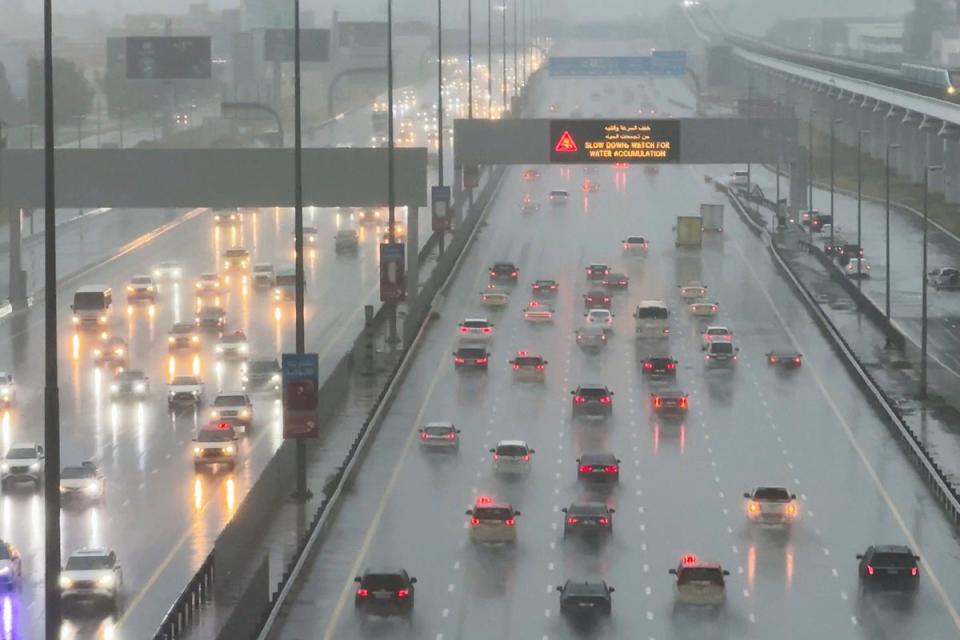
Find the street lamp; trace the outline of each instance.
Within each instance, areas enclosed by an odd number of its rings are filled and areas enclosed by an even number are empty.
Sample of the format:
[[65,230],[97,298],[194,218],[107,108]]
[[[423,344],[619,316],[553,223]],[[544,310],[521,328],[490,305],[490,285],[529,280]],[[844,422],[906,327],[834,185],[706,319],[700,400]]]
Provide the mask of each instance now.
[[442,0],[437,0],[438,21],[437,32],[438,48],[437,46],[438,68],[438,80],[437,89],[438,93],[437,104],[438,150],[438,186],[444,185],[443,130],[443,68],[442,45]]
[[843,123],[843,119],[832,119],[830,125],[830,217],[831,221],[830,238],[830,243],[831,251],[833,251],[834,239],[834,230],[836,223],[834,203],[835,191],[835,125]]
[[927,354],[928,332],[927,285],[926,278],[927,274],[928,244],[928,208],[929,176],[931,172],[943,170],[943,166],[925,166],[924,177],[923,210],[923,239],[921,284],[922,300],[921,339],[920,399],[927,399]]
[[468,114],[468,119],[473,119],[473,61],[472,38],[472,0],[468,0],[468,33],[467,31],[468,39]]
[[493,18],[492,11],[492,0],[488,0],[488,20],[487,24],[488,28],[488,63],[487,67],[488,81],[488,102],[487,119],[492,118],[493,84],[492,67],[492,22]]
[[513,68],[514,74],[513,93],[514,97],[518,95],[519,76],[518,61],[518,8],[520,0],[513,0]]
[[[808,135],[808,187],[809,193],[807,206],[808,216],[812,217],[813,205],[813,192],[814,178],[813,155],[813,120],[818,110],[810,108]],[[812,220],[809,220],[810,223],[808,227],[811,238],[812,238],[813,229]]]
[[[872,132],[861,128],[858,132],[857,159],[857,236],[858,254],[862,255],[861,226],[862,202],[862,150],[863,138]],[[858,288],[862,287],[862,256],[857,260]]]
[[506,113],[508,109],[508,94],[507,71],[507,7],[506,2],[499,8],[502,12],[502,86],[503,108],[503,112]]
[[890,346],[890,331],[891,311],[890,288],[891,269],[890,258],[890,151],[899,149],[901,145],[893,143],[886,144],[885,161],[885,203],[886,207],[885,212],[886,216],[885,225],[885,251],[886,255],[885,262],[885,314],[888,326],[887,333],[886,346]]

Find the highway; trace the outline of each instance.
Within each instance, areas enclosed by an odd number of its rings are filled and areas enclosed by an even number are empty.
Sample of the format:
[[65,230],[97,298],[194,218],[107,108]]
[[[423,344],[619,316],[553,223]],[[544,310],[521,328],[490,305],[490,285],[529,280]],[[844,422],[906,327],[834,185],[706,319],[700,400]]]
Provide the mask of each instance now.
[[[676,214],[695,213],[700,202],[721,202],[702,174],[726,175],[733,167],[665,166],[654,176],[633,165],[624,171],[602,166],[591,178],[601,185],[599,193],[581,194],[582,168],[541,167],[541,180],[524,184],[519,166],[511,170],[383,425],[320,552],[310,561],[270,637],[275,639],[466,638],[834,638],[843,639],[950,638],[960,633],[960,583],[955,532],[798,299],[776,274],[763,247],[728,209],[725,233],[708,236],[701,250],[675,249],[671,230]],[[538,105],[543,115],[552,102],[565,114],[580,104],[586,114],[629,115],[645,100],[676,113],[670,99],[690,100],[686,88],[677,80],[629,81],[553,79]],[[856,555],[873,543],[909,544],[922,558],[920,591],[915,602],[859,597]],[[603,261],[632,277],[628,291],[614,294],[615,329],[609,346],[599,354],[581,352],[572,338],[583,314],[584,266]],[[364,618],[353,612],[353,577],[368,567],[404,567],[418,579],[412,620]],[[731,327],[741,352],[733,373],[705,372],[699,334],[706,323],[691,319],[676,286],[701,277],[721,309],[715,323]],[[674,612],[670,569],[688,552],[721,563],[729,572],[726,607],[716,615],[694,609]],[[676,386],[691,394],[691,413],[680,423],[661,421],[652,414],[648,393],[658,386],[643,379],[639,359],[661,348],[680,361]],[[603,578],[616,588],[611,618],[588,627],[571,624],[559,615],[556,585],[567,579]],[[478,496],[492,496],[517,508],[518,542],[512,546],[481,546],[469,542],[465,512]],[[799,495],[800,519],[788,533],[748,525],[742,493],[760,485],[780,485]],[[563,506],[590,497],[617,507],[611,540],[595,545],[562,538]],[[489,372],[454,371],[451,355],[463,317],[489,316],[496,324]],[[663,345],[635,343],[631,311],[640,299],[663,298],[671,309],[672,335]],[[606,382],[615,392],[613,417],[605,422],[571,418],[569,391],[582,382]],[[611,451],[623,460],[619,485],[604,493],[577,482],[575,459],[589,451]],[[508,307],[496,312],[480,308],[478,294],[487,281],[487,268],[496,260],[514,260],[521,275]],[[489,449],[501,439],[526,439],[535,450],[530,476],[508,481],[494,474]],[[552,277],[560,282],[553,325],[530,326],[521,317],[531,280]],[[462,431],[459,454],[424,453],[417,444],[417,426],[435,420],[453,420]],[[545,383],[516,383],[508,361],[520,348],[548,359]],[[791,372],[768,368],[765,352],[776,347],[802,351],[805,365]],[[622,256],[620,240],[631,233],[650,239],[649,255],[640,259]],[[571,190],[567,207],[549,207],[545,193],[558,187]],[[527,194],[545,205],[537,214],[520,214],[520,203]],[[628,84],[640,95],[627,102],[621,91]]]
[[[213,352],[216,336],[205,335],[198,361],[186,358],[167,359],[166,334],[175,321],[193,321],[195,279],[203,272],[216,271],[223,250],[240,243],[251,252],[251,262],[293,263],[293,210],[263,209],[244,214],[238,227],[216,229],[211,212],[199,208],[177,219],[163,233],[145,231],[138,246],[66,281],[58,292],[62,458],[64,466],[90,459],[100,462],[106,477],[106,500],[100,505],[65,507],[62,513],[62,559],[81,546],[102,545],[116,550],[124,571],[123,608],[119,616],[68,618],[60,638],[140,639],[150,636],[166,611],[203,559],[282,439],[278,404],[270,394],[255,396],[255,427],[240,441],[240,463],[235,472],[193,473],[191,438],[194,430],[206,420],[206,404],[198,415],[169,415],[166,403],[166,384],[171,374],[198,371],[206,383],[206,400],[211,403],[219,388],[228,391],[239,389],[239,365],[217,365]],[[318,228],[317,245],[304,254],[307,279],[306,320],[307,349],[320,353],[322,377],[351,345],[363,322],[363,304],[376,304],[379,277],[377,243],[386,230],[384,224],[359,226],[354,213],[307,207],[304,224]],[[16,545],[23,555],[23,576],[17,589],[0,595],[0,639],[28,640],[43,637],[43,506],[41,493],[22,483],[7,490],[0,499],[0,538]],[[18,384],[17,405],[0,420],[0,448],[43,438],[43,307],[36,304],[24,313],[13,315],[0,322],[0,369],[15,372]],[[70,308],[75,287],[96,282],[112,286],[115,298],[109,331],[129,340],[130,369],[143,369],[150,378],[150,397],[142,403],[112,403],[109,397],[109,374],[93,367],[91,351],[95,335],[73,333]],[[228,330],[244,329],[251,345],[251,356],[274,356],[293,347],[293,305],[274,306],[271,292],[241,286],[235,275],[222,297]],[[181,263],[185,274],[180,282],[162,281],[154,311],[139,305],[128,315],[125,290],[129,278],[166,259]],[[349,143],[368,147],[371,134],[369,107],[334,122],[309,142],[315,144]],[[358,226],[361,240],[358,255],[334,254],[333,237],[337,229]],[[424,207],[420,212],[420,245],[429,238],[429,211]],[[114,234],[103,233],[101,242],[119,248]],[[404,209],[398,209],[398,219],[404,221]]]

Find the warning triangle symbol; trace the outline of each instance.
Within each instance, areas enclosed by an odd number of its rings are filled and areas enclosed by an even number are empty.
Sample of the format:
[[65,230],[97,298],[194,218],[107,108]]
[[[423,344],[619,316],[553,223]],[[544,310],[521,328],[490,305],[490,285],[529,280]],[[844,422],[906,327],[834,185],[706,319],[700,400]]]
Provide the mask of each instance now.
[[574,152],[578,151],[578,147],[568,130],[565,130],[558,140],[555,146],[555,152]]

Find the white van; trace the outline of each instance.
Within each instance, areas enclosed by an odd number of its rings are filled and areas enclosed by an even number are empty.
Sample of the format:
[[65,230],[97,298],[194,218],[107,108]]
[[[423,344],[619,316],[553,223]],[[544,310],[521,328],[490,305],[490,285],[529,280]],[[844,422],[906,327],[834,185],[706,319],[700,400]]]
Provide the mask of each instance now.
[[667,338],[670,332],[669,323],[669,312],[665,303],[659,300],[645,300],[638,304],[633,315],[635,319],[635,334],[637,338]]
[[105,285],[85,285],[76,290],[71,307],[73,314],[73,322],[74,326],[97,328],[107,326],[110,317],[112,304],[112,289]]

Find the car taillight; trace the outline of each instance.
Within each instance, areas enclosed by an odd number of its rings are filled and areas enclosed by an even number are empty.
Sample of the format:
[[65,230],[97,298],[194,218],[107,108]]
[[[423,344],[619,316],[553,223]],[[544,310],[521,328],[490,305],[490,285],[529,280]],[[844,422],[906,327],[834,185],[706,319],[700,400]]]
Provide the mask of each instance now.
[[491,333],[491,328],[489,327],[485,327],[482,329],[482,333],[487,334]]
[[511,274],[512,277],[516,277],[518,274],[518,272],[517,271],[513,271]]
[[581,396],[582,395],[578,395],[574,397],[574,402],[580,404],[584,403],[586,401],[585,397]]
[[604,525],[608,525],[609,523],[609,518],[605,517],[602,517],[598,519],[599,524]]
[[604,467],[604,472],[609,473],[616,473],[619,471],[618,466],[613,465],[609,465]]
[[668,370],[672,370],[676,368],[676,364],[674,363],[669,363],[665,366]]
[[603,404],[610,404],[611,402],[611,397],[609,396],[604,396],[600,398],[600,403]]
[[426,439],[428,438],[428,434],[425,432],[421,432],[420,434],[420,438],[425,440]]
[[545,370],[545,365],[543,364],[540,364],[536,365],[537,370]]
[[541,286],[537,284],[533,284],[532,287],[534,290],[538,290],[540,287]]
[[653,369],[653,364],[650,362],[645,362],[643,366],[644,369],[648,370]]
[[495,271],[490,271],[489,274],[491,277],[495,277],[497,275]]
[[504,519],[504,524],[508,526],[514,526],[515,524],[515,518],[509,518],[505,520]]
[[512,369],[515,371],[519,370],[520,369],[520,365],[515,363],[515,364],[512,365]]
[[580,465],[579,468],[579,472],[584,473],[588,473],[592,472],[592,467],[589,465]]
[[499,454],[495,453],[493,455],[493,460],[495,461],[499,460],[500,457]]
[[716,312],[718,308],[717,305],[711,305],[711,311]]
[[748,511],[752,513],[756,513],[760,511],[760,506],[757,502],[753,501],[752,501],[748,503]]
[[460,333],[464,334],[468,333],[469,329],[467,327],[463,326],[461,327],[460,328]]
[[653,401],[653,406],[656,408],[660,408],[662,405],[662,399],[659,397],[655,397]]
[[449,433],[446,435],[446,439],[451,440],[455,440],[456,438],[456,434],[454,433]]
[[679,402],[679,406],[682,408],[686,408],[688,405],[688,398],[686,397],[681,397]]
[[800,364],[801,362],[801,358],[799,357],[795,357],[794,359],[794,363],[796,364]]
[[472,517],[470,521],[471,526],[476,526],[480,524],[480,522],[479,518],[473,517]]
[[456,364],[463,364],[465,361],[465,359],[461,357],[456,357],[455,356],[454,361]]
[[866,568],[868,575],[872,576],[876,573],[872,565],[867,564]]
[[914,577],[918,576],[919,572],[919,571],[918,567],[915,566],[911,568],[911,576],[915,576]]
[[567,524],[576,524],[578,521],[578,519],[574,517],[568,517],[567,520]]
[[630,247],[629,243],[624,243],[623,246],[624,249],[629,249]]
[[779,359],[775,356],[771,356],[770,359],[770,363],[772,364],[776,364],[778,360]]
[[367,597],[369,594],[368,590],[364,588],[358,588],[356,594],[357,592],[357,596],[362,597]]
[[478,358],[476,361],[477,364],[485,364],[488,362],[488,358],[484,357],[482,358]]
[[409,590],[407,589],[400,589],[402,590],[398,590],[396,594],[398,598],[404,598],[409,596]]
[[523,461],[529,461],[530,457],[530,455],[529,454],[525,454],[523,457]]

